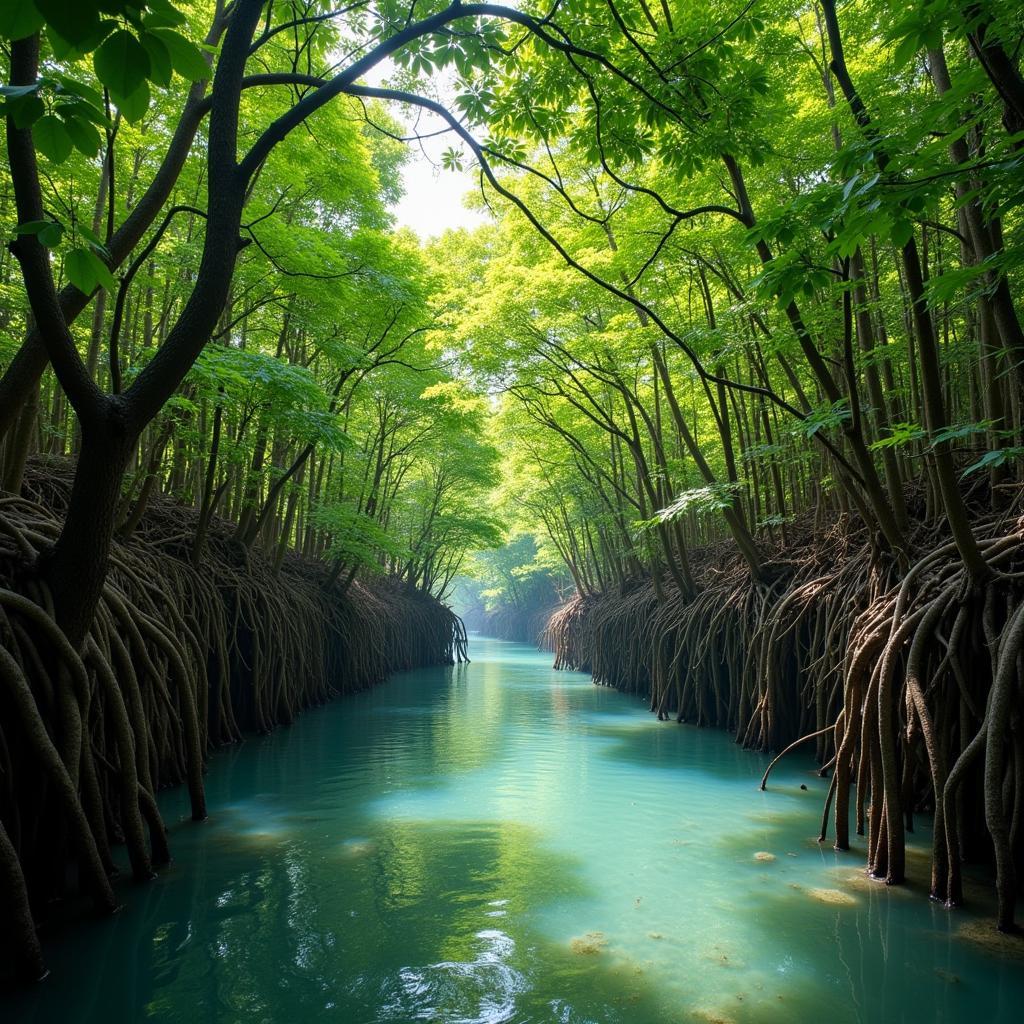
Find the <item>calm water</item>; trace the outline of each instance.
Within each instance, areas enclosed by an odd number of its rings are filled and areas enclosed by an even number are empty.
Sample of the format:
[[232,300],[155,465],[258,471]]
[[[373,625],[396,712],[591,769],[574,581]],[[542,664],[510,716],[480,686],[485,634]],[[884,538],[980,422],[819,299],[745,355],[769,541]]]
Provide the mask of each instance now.
[[371,692],[304,715],[293,728],[214,757],[208,777],[210,822],[190,824],[182,792],[164,799],[177,864],[151,886],[123,886],[124,910],[117,918],[76,927],[50,943],[51,980],[0,1010],[4,1022],[293,1022],[495,1024],[721,1021],[761,1022],[1019,1021],[1024,999],[1024,959],[991,957],[956,932],[973,919],[934,908],[917,892],[889,891],[861,878],[861,852],[840,856],[815,842],[824,788],[808,760],[793,759],[766,794],[756,788],[765,759],[737,748],[725,734],[656,722],[641,704],[573,673],[553,673],[547,656],[520,645],[475,638],[468,668],[408,673]]

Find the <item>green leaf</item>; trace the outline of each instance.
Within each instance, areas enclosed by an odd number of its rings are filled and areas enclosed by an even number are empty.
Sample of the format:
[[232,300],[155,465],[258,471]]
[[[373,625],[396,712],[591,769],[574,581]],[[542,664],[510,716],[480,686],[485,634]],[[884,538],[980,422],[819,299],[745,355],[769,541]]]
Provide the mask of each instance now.
[[816,407],[809,410],[801,421],[796,425],[795,430],[810,439],[821,430],[834,428],[849,420],[851,416],[848,400],[844,398],[830,404]]
[[914,233],[914,223],[908,220],[901,219],[893,222],[890,231],[890,237],[893,244],[902,249],[913,237]]
[[172,74],[172,63],[168,49],[164,42],[156,35],[151,32],[146,32],[140,36],[140,40],[150,60],[151,67],[150,78],[155,84],[165,88],[170,85]]
[[46,33],[54,57],[60,61],[72,61],[80,59],[87,52],[85,48],[77,46],[71,41],[64,38],[51,26],[47,26]]
[[70,251],[65,258],[64,265],[65,274],[74,286],[87,295],[91,294],[98,286],[114,291],[116,283],[108,267],[96,254],[86,248],[79,247]]
[[131,96],[144,84],[151,71],[150,57],[140,43],[128,30],[120,29],[104,41],[94,54],[93,63],[97,77],[105,85],[124,112],[122,101]]
[[64,266],[64,272],[71,283],[86,295],[90,295],[98,285],[92,265],[88,258],[88,251],[77,247],[65,255]]
[[86,46],[91,36],[98,29],[100,22],[98,4],[80,0],[33,0],[49,26],[56,30],[64,39],[78,47]]
[[34,220],[17,225],[14,230],[15,236],[35,235],[45,247],[52,249],[59,245],[64,233],[64,227],[60,222],[51,220]]
[[915,56],[919,48],[918,39],[916,35],[908,35],[901,40],[896,47],[894,52],[893,59],[896,67],[901,68],[910,62]]
[[38,234],[48,226],[52,222],[48,220],[35,220],[22,223],[16,226],[13,233],[17,236],[34,235]]
[[122,98],[118,102],[118,107],[127,121],[132,124],[138,123],[145,115],[148,109],[150,101],[150,91],[147,82],[143,81],[133,94]]
[[143,26],[148,29],[161,28],[167,28],[182,25],[185,21],[185,17],[176,12],[174,15],[167,14],[162,11],[152,11],[145,14],[142,19]]
[[462,155],[461,151],[449,146],[442,154],[442,166],[447,170],[461,171],[463,168]]
[[950,425],[936,432],[931,439],[932,445],[964,439],[979,434],[985,434],[993,427],[993,420]]
[[37,150],[55,164],[63,163],[70,155],[73,149],[73,141],[65,126],[64,122],[54,115],[48,114],[40,118],[33,126],[32,131],[33,141]]
[[881,450],[885,448],[907,445],[927,436],[923,428],[914,423],[906,422],[896,422],[889,425],[889,435],[875,441],[869,446],[872,451]]
[[63,75],[56,75],[55,77],[60,87],[60,91],[66,92],[83,100],[89,105],[100,111],[104,111],[104,102],[102,94],[79,80]]
[[1003,465],[1012,459],[1019,459],[1024,453],[1024,448],[1016,447],[990,450],[984,453],[979,460],[966,468],[961,476],[965,477],[976,472],[993,468]]
[[74,99],[72,102],[57,104],[54,110],[66,119],[70,117],[87,120],[99,128],[105,128],[109,126],[109,120],[106,114],[105,105],[95,106],[91,103],[83,100]]
[[648,529],[654,525],[668,523],[678,520],[688,513],[693,512],[699,515],[728,509],[734,506],[739,485],[728,483],[715,483],[706,486],[691,488],[682,492],[666,507],[656,511],[654,518],[650,520],[634,522],[633,526],[640,530]]
[[198,47],[184,36],[171,29],[153,28],[150,34],[160,40],[167,49],[171,63],[175,71],[187,80],[196,81],[210,78],[211,70]]
[[167,19],[176,24],[186,24],[186,17],[168,0],[147,0],[146,6],[149,8],[150,13],[144,16],[144,21],[146,17],[159,16]]
[[59,245],[63,238],[64,232],[64,225],[56,221],[50,221],[38,234],[38,238],[41,244],[50,249],[54,249]]
[[101,138],[95,126],[86,119],[73,116],[65,116],[63,120],[66,130],[76,149],[88,157],[94,158],[98,155],[101,144]]
[[6,105],[7,112],[14,122],[16,127],[23,130],[32,126],[46,112],[45,103],[35,94],[7,100]]
[[91,248],[99,255],[109,258],[110,254],[102,239],[89,228],[85,225],[79,224],[77,228],[78,233],[89,242]]
[[12,41],[22,39],[32,35],[41,29],[44,23],[44,18],[31,0],[0,0],[0,36]]

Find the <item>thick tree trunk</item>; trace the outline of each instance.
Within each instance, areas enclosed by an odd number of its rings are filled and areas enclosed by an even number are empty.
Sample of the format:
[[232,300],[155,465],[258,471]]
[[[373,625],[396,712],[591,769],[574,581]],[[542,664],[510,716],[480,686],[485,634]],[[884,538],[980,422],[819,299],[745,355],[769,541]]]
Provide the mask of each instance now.
[[42,572],[52,592],[57,620],[73,645],[79,649],[90,627],[95,609],[102,592],[121,494],[121,483],[133,453],[137,437],[127,431],[117,405],[112,402],[112,415],[83,430],[82,442],[66,519],[58,541],[43,559]]
[[[107,247],[110,254],[109,266],[114,269],[126,260],[160,212],[178,179],[205,111],[204,98],[206,82],[197,82],[192,86],[161,165],[149,186],[121,225],[108,240]],[[49,362],[49,356],[41,332],[33,328],[0,379],[0,438],[4,437],[19,416],[23,405],[39,381]],[[59,292],[60,308],[67,322],[71,323],[87,306],[91,297],[69,284]],[[226,23],[219,5],[218,14],[205,40],[208,45],[217,45]]]
[[30,388],[14,430],[8,433],[4,450],[2,488],[16,494],[20,491],[28,458],[32,452],[36,431],[40,393],[39,380]]

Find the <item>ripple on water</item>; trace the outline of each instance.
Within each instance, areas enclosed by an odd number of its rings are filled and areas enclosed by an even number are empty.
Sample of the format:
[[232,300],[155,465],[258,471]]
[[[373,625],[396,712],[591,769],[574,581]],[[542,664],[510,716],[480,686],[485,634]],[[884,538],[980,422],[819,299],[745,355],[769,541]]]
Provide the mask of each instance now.
[[527,976],[507,962],[515,950],[515,941],[501,930],[489,929],[477,933],[477,955],[470,961],[444,961],[417,968],[407,966],[399,969],[377,1019],[384,1021],[444,1021],[448,1024],[506,1024],[516,1016],[516,997],[529,988]]

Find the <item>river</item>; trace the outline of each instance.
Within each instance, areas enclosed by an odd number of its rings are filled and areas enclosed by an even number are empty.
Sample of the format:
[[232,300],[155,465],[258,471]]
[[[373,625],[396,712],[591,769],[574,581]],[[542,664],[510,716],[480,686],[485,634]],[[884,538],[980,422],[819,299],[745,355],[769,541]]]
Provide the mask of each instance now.
[[47,941],[52,977],[26,994],[0,1001],[0,1019],[37,1024],[150,1021],[195,1024],[409,1024],[418,1020],[453,1024],[661,1024],[665,1022],[1018,1022],[1024,1001],[1024,959],[986,952],[965,937],[983,919],[929,904],[922,891],[928,835],[920,831],[908,855],[918,885],[890,890],[862,876],[863,849],[840,855],[815,841],[826,787],[807,756],[794,755],[778,769],[767,792],[757,789],[766,758],[740,749],[725,733],[657,722],[639,701],[550,666],[550,656],[517,644],[471,637],[471,665],[405,673],[373,690],[306,713],[292,727],[213,756],[207,780],[210,821],[191,824],[183,791],[162,796],[176,862],[150,886],[122,885],[123,911],[113,919],[80,921]]

